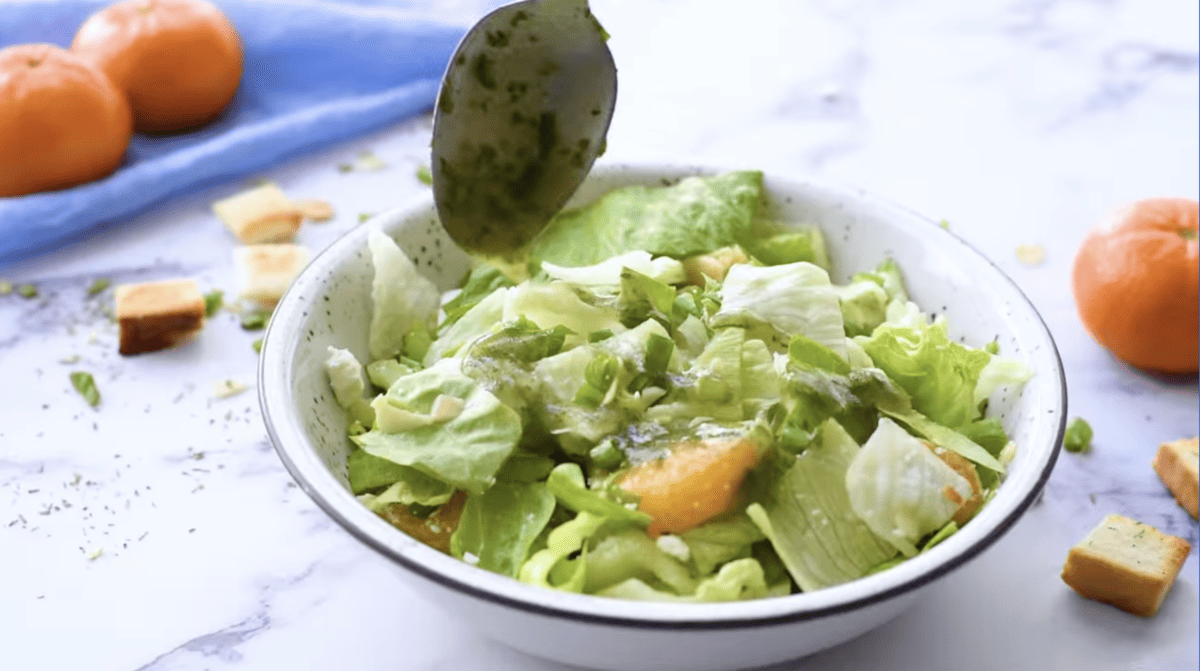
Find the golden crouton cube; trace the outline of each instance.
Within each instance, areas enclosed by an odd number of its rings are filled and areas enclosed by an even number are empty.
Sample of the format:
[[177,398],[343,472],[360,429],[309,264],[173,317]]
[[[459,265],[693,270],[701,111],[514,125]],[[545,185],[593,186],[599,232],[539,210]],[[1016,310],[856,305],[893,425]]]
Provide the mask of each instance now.
[[705,254],[685,258],[683,263],[689,284],[704,287],[706,283],[705,276],[722,282],[733,264],[748,262],[749,258],[741,248],[736,246],[732,246],[715,250]]
[[274,184],[265,184],[212,203],[212,209],[217,216],[242,243],[251,244],[291,241],[300,227],[304,216],[301,209],[294,203]]
[[1200,439],[1194,438],[1165,443],[1160,446],[1152,463],[1161,480],[1173,494],[1180,505],[1188,511],[1193,518],[1198,518],[1198,502],[1200,502]]
[[309,260],[309,252],[304,246],[293,244],[265,244],[236,247],[233,251],[235,267],[239,281],[239,297],[268,304],[278,301]]
[[127,355],[156,351],[171,347],[203,328],[205,319],[205,300],[196,282],[190,279],[178,279],[117,286],[114,291],[119,332],[119,353]]
[[1120,515],[1113,514],[1108,516],[1079,543],[1071,548],[1062,571],[1062,579],[1081,596],[1110,604],[1133,614],[1146,617],[1156,614],[1190,551],[1190,543],[1180,538],[1165,534],[1150,526]]

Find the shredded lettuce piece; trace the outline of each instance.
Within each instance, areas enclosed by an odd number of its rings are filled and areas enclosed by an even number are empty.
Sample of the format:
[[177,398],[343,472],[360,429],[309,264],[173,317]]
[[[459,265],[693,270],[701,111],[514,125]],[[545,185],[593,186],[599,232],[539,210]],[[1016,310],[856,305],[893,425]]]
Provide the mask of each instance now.
[[[973,493],[970,484],[940,459],[925,445],[888,418],[882,418],[875,432],[854,457],[847,468],[844,481],[852,510],[879,537],[907,556],[914,556],[918,550],[916,543],[926,535],[937,530],[950,521],[962,501],[969,499]],[[953,490],[958,497],[949,495],[948,490]]]
[[422,274],[392,238],[373,226],[368,232],[368,246],[375,273],[372,284],[373,311],[369,332],[369,347],[371,358],[375,360],[393,357],[403,350],[405,336],[415,324],[432,323],[436,318],[441,295],[436,285]]
[[711,177],[688,177],[667,188],[635,186],[615,189],[585,207],[560,213],[542,233],[533,247],[532,256],[535,261],[573,267],[590,266],[626,252],[641,250],[656,256],[688,257],[735,244],[748,230],[759,204],[762,193],[762,173],[758,171],[737,171]]
[[843,583],[861,577],[874,566],[895,555],[896,550],[878,537],[854,511],[847,485],[847,471],[859,452],[858,445],[835,420],[830,419],[821,426],[820,437],[797,457],[765,502],[754,504],[746,511],[767,537],[801,590],[809,591]]
[[548,523],[555,508],[555,497],[550,493],[546,483],[497,482],[484,492],[468,496],[457,526],[450,540],[451,555],[461,559],[468,553],[474,556],[478,567],[515,578],[528,555],[531,547]]
[[777,351],[784,351],[792,336],[801,334],[829,348],[840,356],[845,357],[845,332],[839,300],[826,271],[812,263],[800,262],[786,265],[761,267],[742,264],[732,266],[718,293],[721,305],[709,324],[713,327],[730,326],[745,327]]

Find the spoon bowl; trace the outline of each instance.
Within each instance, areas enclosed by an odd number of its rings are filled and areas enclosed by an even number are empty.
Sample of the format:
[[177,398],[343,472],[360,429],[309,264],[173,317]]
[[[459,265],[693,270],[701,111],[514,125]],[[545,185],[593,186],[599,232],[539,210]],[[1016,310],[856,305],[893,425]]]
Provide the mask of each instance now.
[[501,7],[481,19],[460,42],[444,75],[434,114],[431,168],[436,209],[441,223],[453,240],[464,249],[488,257],[514,258],[558,213],[589,172],[596,158],[601,154],[616,101],[616,67],[606,43],[607,35],[590,11],[587,0],[526,0]]

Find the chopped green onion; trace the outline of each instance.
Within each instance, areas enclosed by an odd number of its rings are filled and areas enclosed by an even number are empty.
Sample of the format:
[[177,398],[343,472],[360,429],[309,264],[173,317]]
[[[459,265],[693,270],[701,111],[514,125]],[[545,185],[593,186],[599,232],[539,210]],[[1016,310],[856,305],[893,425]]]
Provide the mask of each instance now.
[[1063,446],[1067,451],[1076,453],[1089,451],[1093,435],[1093,431],[1088,422],[1079,417],[1075,417],[1069,424],[1064,435]]
[[205,309],[205,316],[210,319],[220,310],[223,305],[223,291],[218,288],[204,295]]
[[99,278],[92,283],[87,290],[87,294],[90,296],[94,296],[106,290],[111,284],[110,280],[103,278]]
[[90,373],[82,371],[70,372],[70,379],[74,387],[84,398],[90,406],[96,407],[100,402],[101,397],[93,377]]

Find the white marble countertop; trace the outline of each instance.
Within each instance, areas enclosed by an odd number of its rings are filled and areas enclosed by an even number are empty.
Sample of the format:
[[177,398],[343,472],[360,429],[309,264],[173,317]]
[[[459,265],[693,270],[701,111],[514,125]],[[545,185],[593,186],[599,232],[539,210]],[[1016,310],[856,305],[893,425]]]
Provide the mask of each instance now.
[[[992,257],[1029,294],[1057,339],[1069,383],[1071,415],[1088,418],[1097,435],[1090,454],[1062,454],[1043,498],[999,544],[940,583],[931,596],[891,624],[837,648],[778,668],[801,670],[1172,670],[1198,667],[1198,569],[1194,549],[1159,615],[1147,620],[1077,597],[1058,577],[1067,550],[1108,512],[1122,512],[1196,544],[1198,526],[1171,498],[1149,465],[1158,443],[1198,433],[1197,379],[1165,380],[1130,370],[1093,343],[1075,316],[1069,283],[1071,258],[1085,230],[1116,205],[1148,195],[1197,196],[1200,79],[1196,3],[1182,0],[914,0],[902,3],[879,0],[592,0],[620,68],[619,102],[605,160],[676,160],[755,168],[857,185],[939,220]],[[254,383],[256,334],[243,331],[232,314],[219,315],[194,342],[175,350],[129,358],[117,356],[115,328],[103,313],[112,291],[88,298],[85,289],[98,277],[123,282],[186,276],[233,294],[232,242],[208,204],[245,186],[244,181],[193,193],[75,246],[0,270],[2,278],[39,287],[40,297],[0,296],[0,666],[13,670],[168,671],[187,669],[558,669],[493,643],[427,604],[379,557],[332,522],[294,485],[266,438],[253,391],[218,400],[211,387],[225,378]],[[415,169],[427,161],[431,122],[427,116],[255,176],[277,181],[291,196],[327,198],[339,211],[336,220],[303,229],[299,240],[317,250],[373,213],[422,193]],[[93,371],[104,401],[94,410],[73,391],[67,374],[78,369]],[[337,166],[370,149],[391,165],[384,171],[340,173]],[[446,16],[470,24],[482,2],[446,2]],[[1045,263],[1027,267],[1014,254],[1020,243],[1045,247]]]

